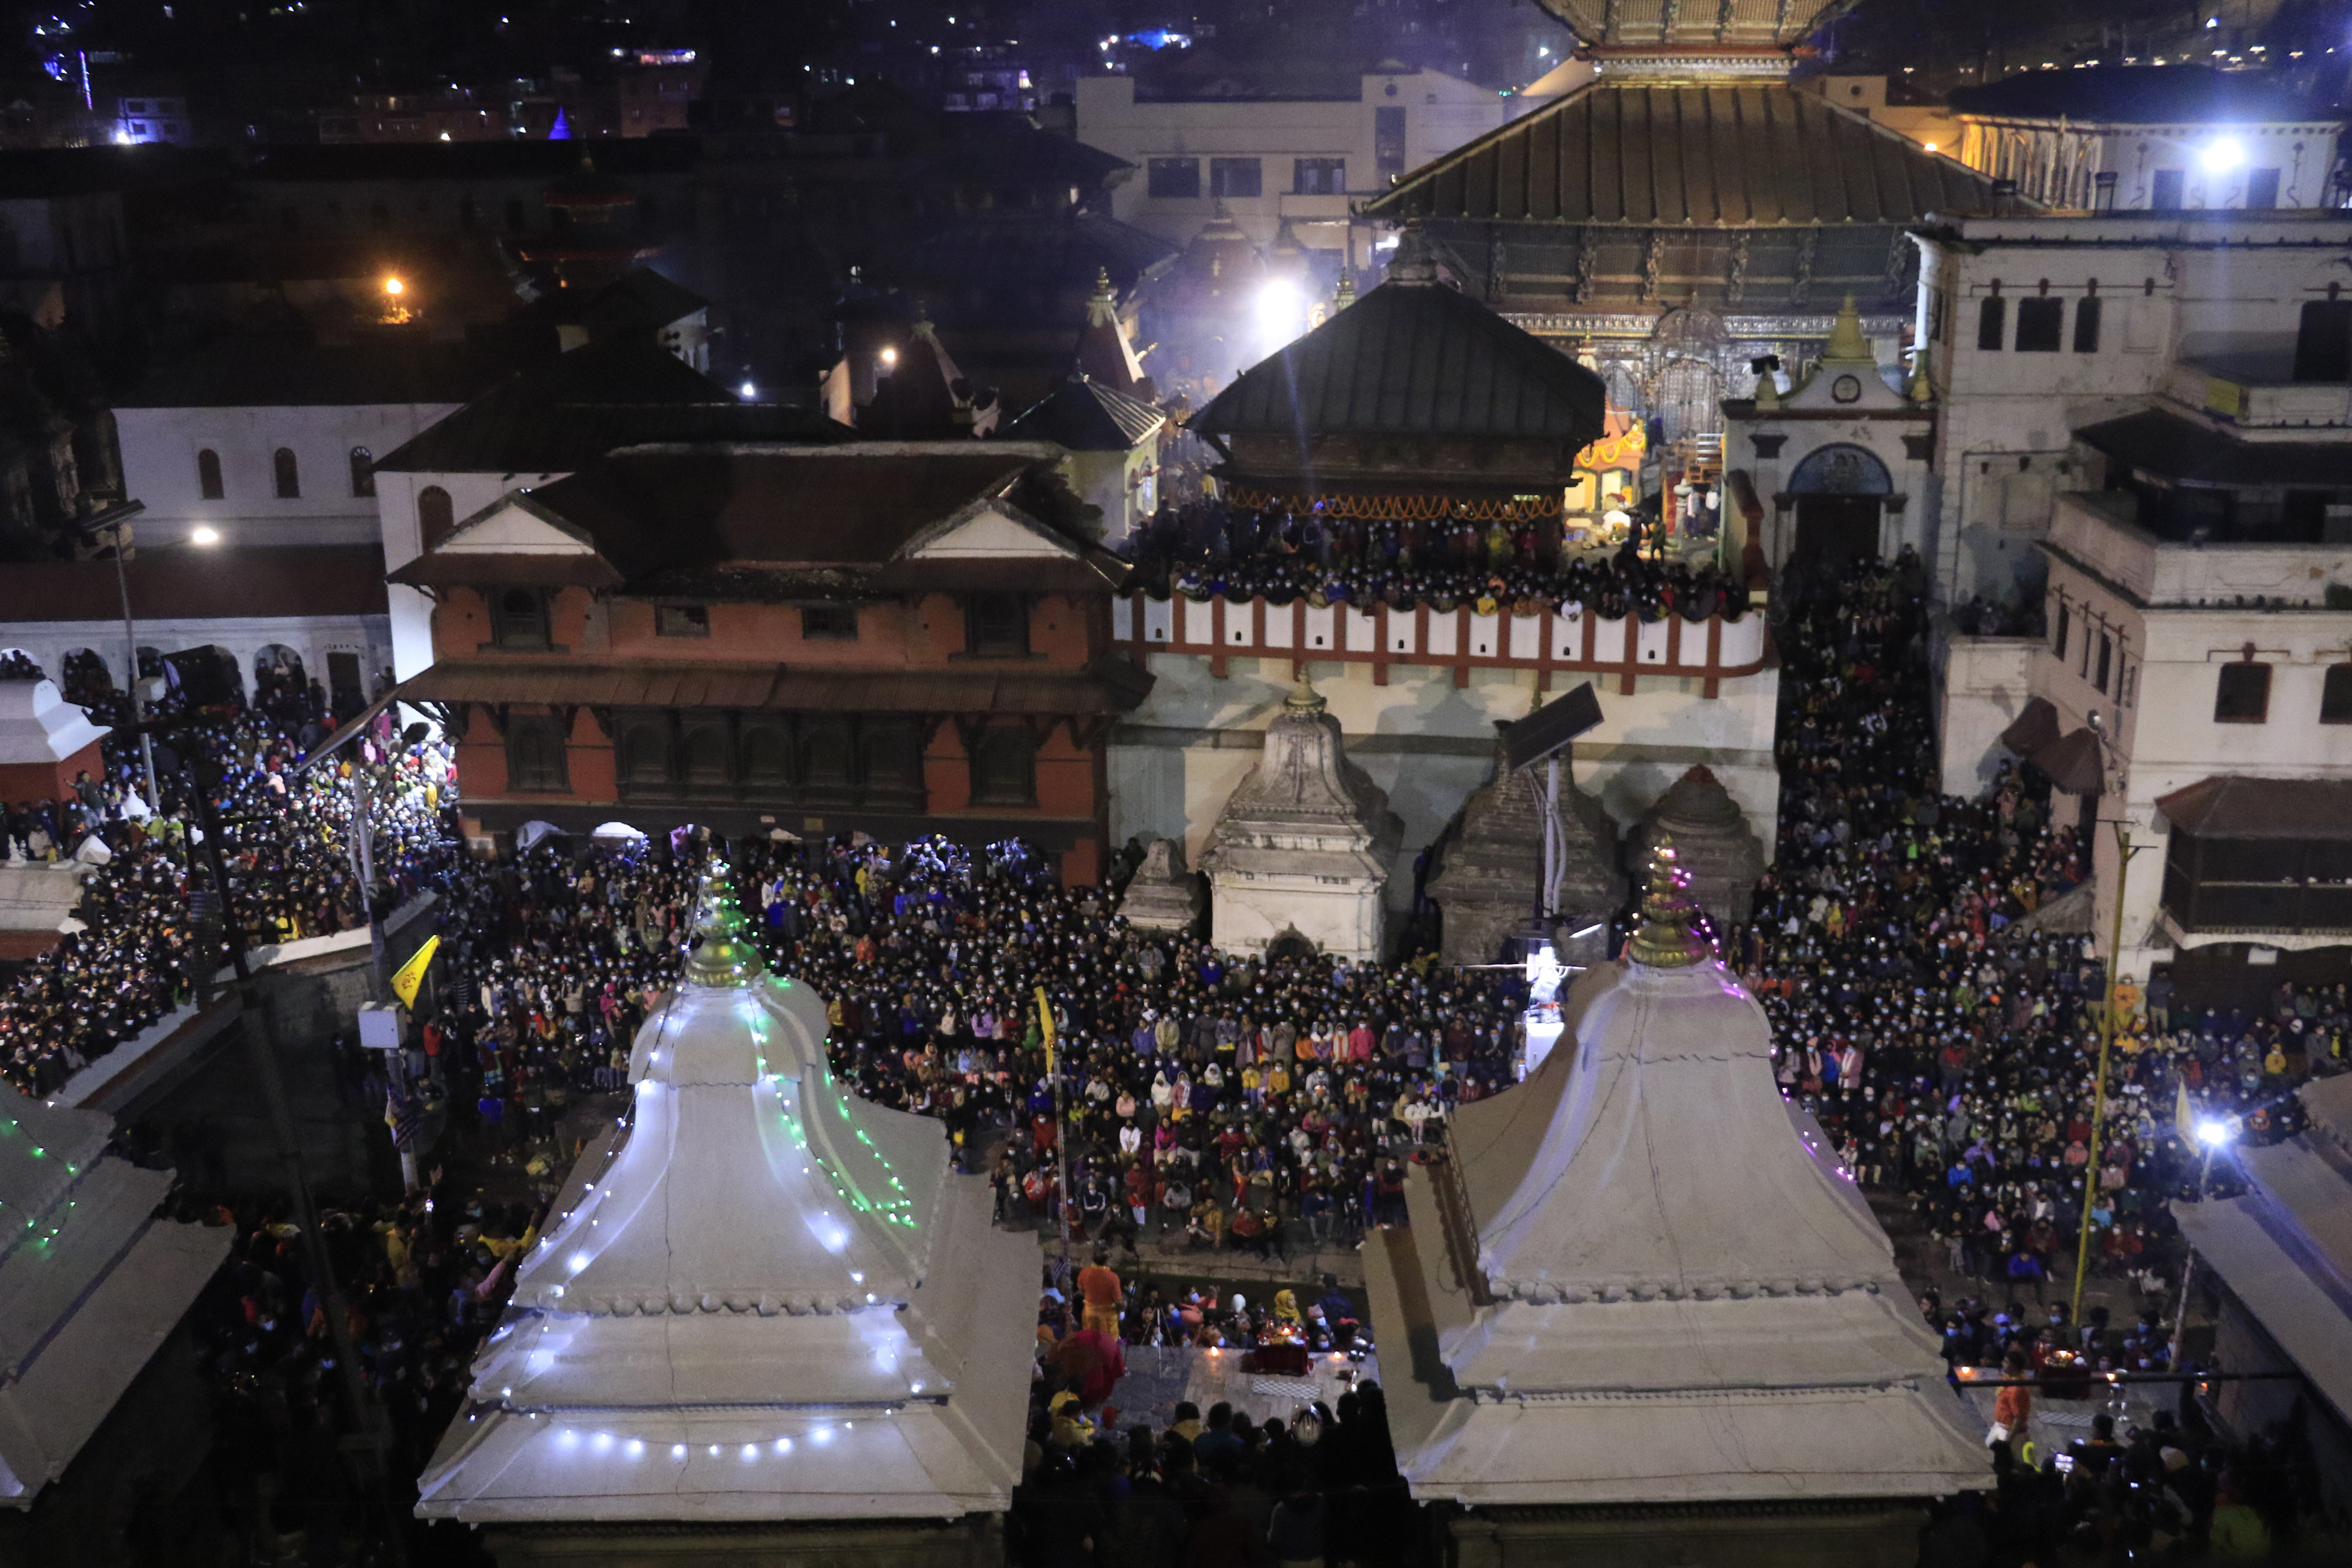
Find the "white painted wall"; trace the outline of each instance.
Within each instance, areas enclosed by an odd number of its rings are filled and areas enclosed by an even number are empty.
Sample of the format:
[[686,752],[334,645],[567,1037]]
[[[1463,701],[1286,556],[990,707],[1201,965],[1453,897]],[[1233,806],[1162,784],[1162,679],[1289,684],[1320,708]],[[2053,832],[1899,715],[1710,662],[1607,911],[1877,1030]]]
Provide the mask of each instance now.
[[[1166,837],[1183,841],[1189,864],[1196,864],[1219,812],[1257,759],[1264,731],[1292,686],[1289,660],[1233,658],[1225,679],[1213,677],[1207,658],[1188,654],[1150,654],[1156,685],[1143,705],[1113,732],[1108,756],[1113,842]],[[1391,908],[1409,904],[1413,860],[1490,774],[1496,722],[1525,717],[1535,697],[1532,672],[1473,669],[1469,687],[1456,689],[1447,668],[1394,666],[1384,688],[1359,667],[1326,662],[1310,667],[1317,686],[1342,727],[1349,756],[1387,795],[1405,827],[1389,884]],[[1703,698],[1695,680],[1645,676],[1632,697],[1596,684],[1604,721],[1574,745],[1573,774],[1580,787],[1597,794],[1622,828],[1628,827],[1695,763],[1708,764],[1743,807],[1764,845],[1774,844],[1780,784],[1772,750],[1779,671],[1726,680],[1718,699]],[[1580,679],[1567,675],[1552,697]]]
[[[437,485],[451,495],[454,521],[460,522],[517,488],[540,486],[567,476],[560,473],[521,475],[457,472],[434,473],[385,471],[377,475],[377,505],[387,572],[396,570],[422,552],[416,499],[425,489]],[[395,583],[387,584],[392,653],[396,676],[404,681],[432,665],[431,601],[422,591]]]
[[[183,538],[198,524],[214,527],[234,546],[373,543],[381,537],[377,500],[352,493],[351,452],[359,447],[378,459],[458,407],[452,404],[255,407],[121,407],[116,413],[127,493],[145,504],[137,527],[158,538]],[[296,453],[301,495],[295,500],[277,496],[273,454],[282,447]],[[211,448],[221,459],[224,497],[211,501],[202,496],[197,453]]]
[[1939,698],[1941,793],[1970,798],[1980,795],[2009,754],[2000,747],[2000,736],[2021,711],[2032,694],[2032,667],[2045,645],[2038,638],[1960,636],[1947,624],[1937,628],[1942,657]]
[[[1923,258],[1916,338],[1927,343],[1938,408],[1932,516],[1927,522],[1938,594],[1947,600],[2032,596],[2042,579],[2036,542],[2048,532],[2053,496],[2084,482],[2069,450],[2073,429],[2129,412],[2152,401],[2179,355],[2294,342],[2303,303],[2325,296],[2328,285],[2352,283],[2337,258],[2352,247],[2352,215],[2336,212],[2194,214],[2138,212],[2103,216],[1955,218],[1920,235]],[[2043,281],[2068,304],[2060,353],[2016,353],[2016,299],[2042,294]],[[2009,303],[2000,351],[1977,348],[1979,305],[1997,284]],[[2080,355],[2072,351],[2074,320],[2094,282],[2102,303],[2099,350]]]

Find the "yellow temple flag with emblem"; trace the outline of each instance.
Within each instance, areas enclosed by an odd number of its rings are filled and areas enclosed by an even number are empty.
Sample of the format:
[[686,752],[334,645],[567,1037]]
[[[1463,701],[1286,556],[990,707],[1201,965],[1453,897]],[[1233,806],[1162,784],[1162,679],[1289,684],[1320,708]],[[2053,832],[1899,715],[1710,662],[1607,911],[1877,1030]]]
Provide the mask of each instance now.
[[428,938],[392,977],[391,984],[393,991],[403,1005],[414,1009],[417,992],[437,950],[440,939],[436,934]]

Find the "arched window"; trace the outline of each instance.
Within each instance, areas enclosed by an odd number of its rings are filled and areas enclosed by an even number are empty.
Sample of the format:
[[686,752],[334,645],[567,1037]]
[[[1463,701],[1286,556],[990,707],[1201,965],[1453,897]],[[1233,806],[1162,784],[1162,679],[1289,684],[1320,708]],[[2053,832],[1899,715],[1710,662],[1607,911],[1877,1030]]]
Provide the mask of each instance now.
[[439,486],[427,486],[417,495],[417,510],[422,549],[431,550],[454,531],[454,506],[448,493]]
[[373,468],[372,452],[365,447],[354,447],[350,453],[351,493],[355,498],[371,498],[376,494]]
[[291,448],[280,447],[275,450],[273,460],[276,496],[279,499],[299,499],[300,494],[299,467],[295,453]]
[[217,452],[209,447],[198,450],[196,458],[201,497],[206,500],[217,500],[226,499],[221,463]]

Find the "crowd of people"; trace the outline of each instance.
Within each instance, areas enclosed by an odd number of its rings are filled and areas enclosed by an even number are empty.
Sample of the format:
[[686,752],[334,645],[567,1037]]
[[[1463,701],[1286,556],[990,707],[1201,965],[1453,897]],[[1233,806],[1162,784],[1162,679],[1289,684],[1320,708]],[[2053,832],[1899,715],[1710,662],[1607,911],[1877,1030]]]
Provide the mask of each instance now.
[[1427,605],[1441,612],[1466,606],[1485,615],[1587,608],[1601,617],[1654,620],[1674,612],[1694,620],[1746,613],[1750,598],[1744,575],[1721,569],[1712,550],[1644,549],[1638,535],[1610,550],[1563,545],[1559,521],[1370,521],[1273,510],[1249,510],[1202,500],[1164,510],[1139,530],[1130,545],[1141,585],[1159,595],[1264,597],[1271,604]]

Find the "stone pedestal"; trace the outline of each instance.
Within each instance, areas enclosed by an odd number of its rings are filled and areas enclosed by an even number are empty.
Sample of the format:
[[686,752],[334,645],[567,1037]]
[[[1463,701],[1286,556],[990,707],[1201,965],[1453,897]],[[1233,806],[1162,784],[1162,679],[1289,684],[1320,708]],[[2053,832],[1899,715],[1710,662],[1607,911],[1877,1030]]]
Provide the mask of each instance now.
[[[1546,783],[1542,765],[1515,774],[1507,771],[1498,750],[1496,778],[1472,793],[1464,809],[1459,831],[1444,851],[1442,868],[1427,889],[1444,911],[1443,959],[1450,964],[1496,962],[1506,937],[1532,920],[1544,864],[1543,798]],[[1559,813],[1565,841],[1558,910],[1566,916],[1604,919],[1615,911],[1624,897],[1617,865],[1617,826],[1596,799],[1574,788],[1563,765]]]
[[1261,953],[1278,942],[1298,942],[1352,961],[1379,960],[1385,948],[1385,887],[1402,828],[1381,791],[1345,757],[1339,724],[1304,679],[1269,726],[1260,760],[1225,805],[1211,834],[1202,867],[1212,885],[1213,941],[1231,952]]
[[1207,899],[1199,876],[1187,871],[1181,842],[1162,837],[1151,842],[1144,859],[1122,894],[1118,911],[1136,928],[1162,931],[1190,931],[1206,911]]
[[1754,888],[1766,865],[1764,850],[1740,806],[1705,764],[1692,766],[1644,816],[1627,847],[1629,858],[1635,867],[1647,867],[1662,834],[1670,837],[1688,879],[1688,896],[1718,929],[1748,918]]

